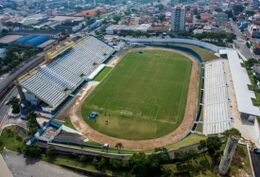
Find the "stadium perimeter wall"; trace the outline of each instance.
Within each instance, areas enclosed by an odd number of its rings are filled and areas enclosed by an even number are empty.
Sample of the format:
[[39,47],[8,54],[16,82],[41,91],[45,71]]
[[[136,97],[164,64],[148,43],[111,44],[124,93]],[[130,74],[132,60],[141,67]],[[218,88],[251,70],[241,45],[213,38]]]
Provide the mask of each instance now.
[[220,47],[213,44],[201,41],[191,39],[173,38],[124,38],[122,39],[130,43],[150,44],[162,43],[169,44],[188,44],[198,46],[203,48],[208,49],[214,52],[217,52],[221,49],[223,49],[223,47]]

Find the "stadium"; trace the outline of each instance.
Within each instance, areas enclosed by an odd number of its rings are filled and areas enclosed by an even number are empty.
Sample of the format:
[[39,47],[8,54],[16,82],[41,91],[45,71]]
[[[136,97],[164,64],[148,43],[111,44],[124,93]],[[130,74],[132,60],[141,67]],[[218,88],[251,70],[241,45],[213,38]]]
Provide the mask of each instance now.
[[[69,118],[74,127],[77,131],[77,135],[81,136],[89,141],[114,147],[120,142],[126,149],[148,149],[162,147],[179,142],[191,133],[207,135],[218,134],[235,126],[234,115],[250,121],[260,115],[259,109],[253,105],[251,99],[256,97],[247,87],[250,82],[245,70],[241,65],[242,57],[235,49],[223,48],[204,42],[187,39],[123,39],[128,47],[119,51],[92,36],[88,36],[78,41],[67,40],[63,45],[54,48],[46,53],[46,62],[20,78],[17,82],[17,87],[22,101],[27,107],[32,106],[40,117],[46,117],[51,119]],[[212,53],[210,58],[204,55],[208,52]],[[45,141],[50,143],[55,137]],[[69,144],[77,144],[72,139]],[[40,138],[39,133],[34,140]],[[54,135],[59,135],[58,129]],[[243,72],[243,76],[237,74]],[[24,116],[27,110],[23,110]]]

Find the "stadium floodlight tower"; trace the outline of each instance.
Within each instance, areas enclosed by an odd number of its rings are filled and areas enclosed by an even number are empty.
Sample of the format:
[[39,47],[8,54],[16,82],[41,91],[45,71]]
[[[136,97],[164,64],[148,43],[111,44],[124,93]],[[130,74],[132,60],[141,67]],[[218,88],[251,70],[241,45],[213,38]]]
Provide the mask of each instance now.
[[231,162],[235,152],[239,139],[239,137],[237,136],[233,136],[231,135],[228,140],[225,148],[224,153],[222,157],[219,165],[219,169],[218,170],[221,175],[226,175],[226,173],[227,173]]

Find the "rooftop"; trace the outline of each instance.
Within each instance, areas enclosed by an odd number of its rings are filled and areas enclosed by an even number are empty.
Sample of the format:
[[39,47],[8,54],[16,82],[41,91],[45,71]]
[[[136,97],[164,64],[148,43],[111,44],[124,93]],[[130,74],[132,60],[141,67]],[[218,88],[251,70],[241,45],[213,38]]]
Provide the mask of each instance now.
[[244,113],[251,115],[260,116],[260,112],[259,108],[253,105],[252,99],[256,97],[253,91],[249,90],[248,85],[252,85],[251,84],[248,74],[246,70],[241,64],[243,63],[241,59],[239,57],[237,53],[234,49],[225,49],[221,50],[222,53],[226,53],[228,58],[229,63],[232,77],[233,81],[234,88],[239,112]]

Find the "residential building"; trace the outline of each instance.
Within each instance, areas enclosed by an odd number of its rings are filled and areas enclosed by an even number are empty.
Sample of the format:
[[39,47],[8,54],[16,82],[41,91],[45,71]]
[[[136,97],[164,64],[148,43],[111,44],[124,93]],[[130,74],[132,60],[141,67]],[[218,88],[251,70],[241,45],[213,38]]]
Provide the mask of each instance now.
[[172,12],[171,19],[171,31],[175,32],[184,31],[185,31],[185,20],[186,12],[185,7],[177,6],[175,7],[174,7]]

